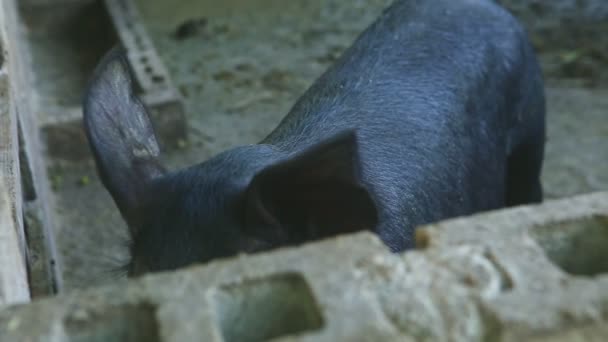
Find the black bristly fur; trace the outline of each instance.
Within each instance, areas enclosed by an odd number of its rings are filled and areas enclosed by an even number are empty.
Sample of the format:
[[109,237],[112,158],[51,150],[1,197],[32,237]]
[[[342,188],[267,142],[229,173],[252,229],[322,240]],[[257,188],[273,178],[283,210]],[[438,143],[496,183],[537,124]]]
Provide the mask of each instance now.
[[385,10],[378,20],[362,33],[341,58],[310,87],[275,130],[259,144],[237,147],[198,165],[175,172],[165,172],[158,161],[158,147],[144,108],[133,94],[128,67],[120,51],[113,51],[101,62],[91,82],[84,105],[85,126],[102,179],[130,227],[133,241],[130,275],[169,269],[248,251],[263,250],[363,229],[373,230],[393,252],[413,247],[413,233],[416,226],[447,218],[543,200],[540,178],[545,136],[545,101],[541,71],[525,31],[509,13],[490,0],[398,0]]

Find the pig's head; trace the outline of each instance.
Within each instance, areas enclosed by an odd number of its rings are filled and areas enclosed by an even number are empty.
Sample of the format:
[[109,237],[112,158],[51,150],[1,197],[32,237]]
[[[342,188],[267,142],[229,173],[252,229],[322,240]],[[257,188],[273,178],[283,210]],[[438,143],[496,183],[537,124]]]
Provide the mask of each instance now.
[[101,180],[111,195],[128,225],[131,239],[131,260],[127,268],[130,275],[176,268],[197,262],[205,262],[215,258],[293,244],[348,232],[374,228],[377,223],[376,208],[369,194],[360,182],[356,138],[354,132],[346,131],[332,136],[323,141],[295,152],[287,152],[266,144],[243,146],[227,151],[203,163],[175,172],[168,172],[159,161],[159,147],[145,107],[134,93],[130,69],[121,50],[115,49],[104,57],[94,74],[84,99],[84,125]]

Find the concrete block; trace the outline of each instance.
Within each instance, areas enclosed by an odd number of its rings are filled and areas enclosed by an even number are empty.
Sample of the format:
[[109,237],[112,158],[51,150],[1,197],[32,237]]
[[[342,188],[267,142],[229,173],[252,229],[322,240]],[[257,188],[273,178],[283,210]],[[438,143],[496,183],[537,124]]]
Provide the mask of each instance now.
[[[81,107],[56,107],[45,109],[45,115],[40,117],[41,133],[45,142],[45,153],[52,158],[71,161],[81,161],[91,158],[92,154],[83,127]],[[176,102],[170,94],[171,89],[147,93],[141,97],[148,109],[152,123],[159,140],[164,143],[163,148],[178,146],[179,142],[185,138],[186,129],[181,102]]]
[[[93,336],[125,341],[138,340],[155,341],[252,341],[274,338],[278,340],[319,341],[354,340],[366,341],[395,340],[400,335],[385,318],[368,287],[364,286],[367,270],[356,266],[360,260],[380,255],[393,259],[398,265],[398,257],[389,254],[381,243],[368,233],[321,242],[294,249],[283,249],[271,253],[214,262],[203,267],[197,266],[173,273],[151,275],[130,282],[126,285],[115,285],[37,301],[30,306],[14,307],[0,312],[0,339],[9,341],[29,338],[33,340],[56,339],[70,339],[76,336]],[[147,333],[145,339],[125,337]],[[32,321],[40,322],[32,329],[27,328]]]
[[[575,336],[593,331],[603,331],[600,327],[607,323],[608,316],[608,193],[602,192],[553,201],[540,205],[527,206],[451,220],[428,226],[418,231],[417,244],[428,253],[450,254],[452,249],[472,246],[485,249],[484,255],[495,271],[482,278],[473,274],[459,277],[467,283],[478,284],[489,284],[490,274],[494,274],[494,290],[480,292],[480,304],[485,314],[493,317],[497,334],[506,341],[533,338],[547,339],[559,331],[567,330]],[[448,257],[443,263],[451,269],[463,271],[463,263],[458,258]],[[474,253],[466,252],[462,256],[470,258]]]
[[[28,305],[14,306],[0,312],[0,339],[10,341],[28,338],[32,340],[105,338],[120,341],[309,341],[482,341],[549,340],[556,337],[605,340],[608,317],[608,278],[604,264],[581,267],[580,263],[605,261],[606,248],[594,249],[585,238],[602,243],[608,227],[604,218],[608,216],[608,193],[597,193],[533,206],[522,207],[451,220],[421,228],[417,235],[418,249],[401,255],[390,253],[374,234],[364,232],[270,252],[221,260],[176,271],[149,275],[127,282],[37,301]],[[576,250],[582,261],[563,264],[561,253],[572,253],[573,243],[584,248]],[[560,243],[549,243],[554,249],[548,252],[546,239],[558,239]]]
[[107,9],[120,41],[127,50],[129,61],[134,71],[137,85],[143,101],[151,112],[151,118],[162,145],[173,147],[178,146],[180,141],[187,138],[187,124],[181,97],[172,82],[168,71],[157,52],[144,24],[136,4],[131,0],[104,0]]

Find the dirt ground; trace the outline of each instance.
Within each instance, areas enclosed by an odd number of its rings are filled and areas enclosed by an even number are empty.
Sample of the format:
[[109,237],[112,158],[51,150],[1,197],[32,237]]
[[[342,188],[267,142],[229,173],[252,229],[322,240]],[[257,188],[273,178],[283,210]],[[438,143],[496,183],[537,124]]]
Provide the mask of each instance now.
[[[184,97],[189,127],[189,141],[184,147],[165,156],[169,165],[177,167],[198,163],[218,152],[240,144],[255,143],[271,131],[298,97],[381,11],[388,0],[352,0],[347,2],[336,0],[262,0],[254,2],[243,0],[193,0],[174,2],[139,0],[143,16],[159,52],[168,67],[174,82]],[[608,100],[606,88],[577,79],[565,79],[555,72],[555,55],[543,54],[544,67],[551,77],[547,80],[548,112],[548,140],[543,177],[546,198],[556,198],[575,194],[608,189]],[[70,164],[49,160],[49,169],[54,181],[57,236],[64,272],[65,290],[114,281],[121,278],[115,269],[127,260],[126,229],[108,195],[100,184],[91,163]]]

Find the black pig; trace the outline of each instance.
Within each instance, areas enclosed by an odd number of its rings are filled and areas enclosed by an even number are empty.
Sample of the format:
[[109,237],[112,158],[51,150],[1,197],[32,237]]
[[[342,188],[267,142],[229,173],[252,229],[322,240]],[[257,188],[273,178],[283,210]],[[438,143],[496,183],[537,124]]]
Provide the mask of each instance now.
[[393,3],[302,96],[275,130],[259,144],[236,147],[196,166],[170,173],[159,164],[159,148],[145,108],[134,94],[130,70],[122,52],[116,48],[103,58],[93,75],[84,100],[84,125],[102,180],[130,228],[132,260],[128,268],[131,275],[169,269],[226,256],[292,244],[364,229],[374,231],[393,252],[412,247],[415,226],[452,217],[542,200],[540,175],[545,142],[545,100],[541,71],[525,31],[509,13],[490,0],[400,0]]

